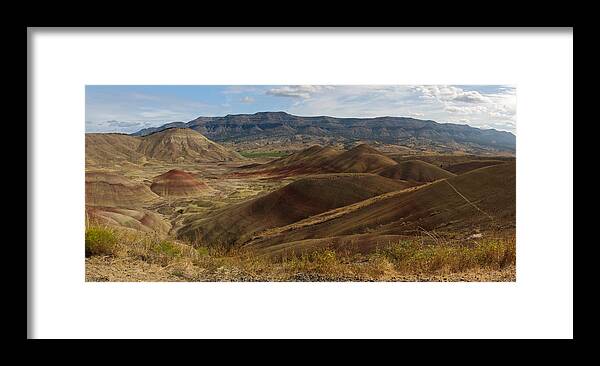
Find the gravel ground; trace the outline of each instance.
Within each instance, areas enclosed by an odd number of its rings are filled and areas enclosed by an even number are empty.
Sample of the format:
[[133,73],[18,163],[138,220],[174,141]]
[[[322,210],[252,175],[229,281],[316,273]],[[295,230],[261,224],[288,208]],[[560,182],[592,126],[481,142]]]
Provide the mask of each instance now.
[[163,267],[143,261],[128,258],[118,259],[107,257],[92,257],[86,259],[86,282],[178,282],[182,281],[193,282],[269,282],[273,281],[302,282],[370,282],[375,281],[384,282],[516,282],[516,271],[514,266],[498,271],[476,269],[458,273],[434,275],[427,274],[401,275],[389,273],[379,279],[347,275],[331,275],[316,273],[275,274],[263,274],[259,275],[245,272],[235,267],[222,267],[212,270],[194,268],[194,271]]

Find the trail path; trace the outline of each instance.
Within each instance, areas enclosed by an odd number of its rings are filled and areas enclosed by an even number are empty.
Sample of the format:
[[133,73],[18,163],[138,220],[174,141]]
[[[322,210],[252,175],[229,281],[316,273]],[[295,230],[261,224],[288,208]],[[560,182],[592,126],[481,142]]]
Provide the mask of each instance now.
[[457,190],[448,180],[444,180],[454,191],[468,203],[477,210],[485,215],[492,220],[494,220],[494,218],[490,215],[484,211],[482,210],[473,203]]

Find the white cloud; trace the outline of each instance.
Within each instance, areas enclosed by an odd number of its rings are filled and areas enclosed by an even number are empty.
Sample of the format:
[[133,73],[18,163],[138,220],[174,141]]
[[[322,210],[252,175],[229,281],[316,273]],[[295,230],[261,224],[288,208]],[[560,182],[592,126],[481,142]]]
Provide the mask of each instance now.
[[476,103],[489,103],[490,99],[487,97],[476,91],[466,91],[457,87],[445,85],[422,85],[420,86],[415,86],[414,89],[422,94],[422,98],[430,100],[437,100],[443,102],[453,102]]
[[247,96],[243,96],[245,97],[241,98],[240,102],[245,104],[249,104],[254,103],[255,99],[253,97]]
[[389,115],[390,116],[406,116],[411,112],[426,115],[426,111],[422,110],[412,102],[418,101],[406,86],[386,85],[344,85],[319,89],[318,96],[307,98],[298,98],[292,105],[289,112],[304,115],[328,115],[336,117],[372,117]]
[[273,88],[267,90],[266,94],[280,97],[301,98],[306,99],[310,98],[314,94],[326,90],[330,90],[334,87],[330,86],[308,85],[296,85],[294,86],[284,86]]
[[445,110],[451,113],[464,114],[478,114],[485,113],[488,111],[487,107],[483,106],[465,106],[445,105]]
[[143,124],[139,122],[130,122],[122,121],[110,120],[112,121],[107,121],[106,123],[111,126],[125,128],[141,126]]

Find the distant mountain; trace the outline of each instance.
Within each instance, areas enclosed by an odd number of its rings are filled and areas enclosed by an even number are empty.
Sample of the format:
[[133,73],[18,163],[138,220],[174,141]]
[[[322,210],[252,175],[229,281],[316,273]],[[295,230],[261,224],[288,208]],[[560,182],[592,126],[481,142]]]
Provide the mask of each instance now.
[[185,122],[171,122],[166,124],[159,127],[155,127],[145,128],[141,130],[131,134],[131,135],[136,136],[144,136],[148,135],[171,128],[186,128],[187,126]]
[[287,137],[297,135],[336,137],[348,140],[370,140],[384,143],[407,144],[422,146],[434,145],[451,146],[460,145],[477,148],[514,152],[516,145],[516,138],[514,134],[493,129],[481,129],[462,124],[440,123],[433,121],[402,117],[348,118],[338,118],[326,116],[306,117],[297,116],[282,112],[260,112],[253,114],[227,115],[223,117],[200,117],[186,123],[180,122],[173,122],[159,127],[146,129],[134,133],[135,136],[142,136],[173,127],[184,127],[193,129],[216,141],[239,141],[272,137]]

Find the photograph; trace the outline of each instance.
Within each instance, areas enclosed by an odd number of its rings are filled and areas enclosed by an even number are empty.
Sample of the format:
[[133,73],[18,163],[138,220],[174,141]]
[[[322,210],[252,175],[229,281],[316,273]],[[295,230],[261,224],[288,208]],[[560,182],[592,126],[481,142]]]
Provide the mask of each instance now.
[[85,281],[94,282],[248,282],[368,282],[372,281],[395,282],[516,282],[516,111],[517,87],[507,85],[85,85],[85,241]]
[[28,173],[27,339],[573,339],[574,248],[573,229],[573,28],[411,28],[193,27],[27,28]]

